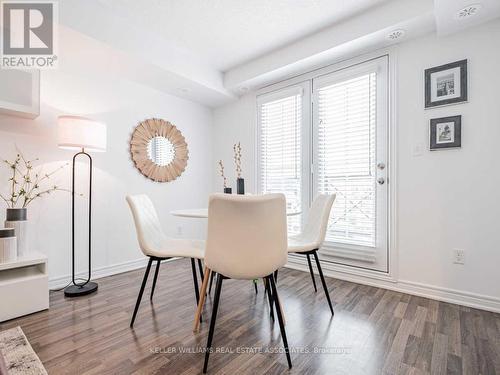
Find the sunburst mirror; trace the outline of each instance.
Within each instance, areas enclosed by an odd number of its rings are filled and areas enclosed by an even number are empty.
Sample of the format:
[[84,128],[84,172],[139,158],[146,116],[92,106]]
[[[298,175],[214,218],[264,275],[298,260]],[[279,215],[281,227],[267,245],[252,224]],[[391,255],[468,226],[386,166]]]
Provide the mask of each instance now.
[[166,182],[173,181],[183,173],[187,165],[188,157],[188,148],[185,139],[180,131],[174,125],[167,121],[160,119],[153,118],[140,122],[133,132],[130,143],[130,149],[132,158],[138,170],[145,176],[157,182]]

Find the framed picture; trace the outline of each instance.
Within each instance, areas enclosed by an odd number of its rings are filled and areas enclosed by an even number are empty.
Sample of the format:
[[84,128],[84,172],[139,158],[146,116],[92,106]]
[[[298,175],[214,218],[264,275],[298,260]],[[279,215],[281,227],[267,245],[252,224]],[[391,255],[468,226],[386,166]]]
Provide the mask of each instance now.
[[461,148],[461,115],[458,116],[453,116],[434,119],[430,119],[430,151],[451,148]]
[[425,70],[425,108],[430,108],[438,106],[460,103],[468,101],[467,72],[467,59],[436,67]]

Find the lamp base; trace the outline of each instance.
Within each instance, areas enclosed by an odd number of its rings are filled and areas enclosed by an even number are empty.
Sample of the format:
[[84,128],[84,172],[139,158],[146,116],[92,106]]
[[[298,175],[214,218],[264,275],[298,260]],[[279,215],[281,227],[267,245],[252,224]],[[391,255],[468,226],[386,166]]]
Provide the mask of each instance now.
[[86,295],[95,292],[98,288],[98,284],[94,282],[89,282],[82,286],[75,285],[71,285],[69,286],[64,289],[64,293],[66,297],[76,297]]

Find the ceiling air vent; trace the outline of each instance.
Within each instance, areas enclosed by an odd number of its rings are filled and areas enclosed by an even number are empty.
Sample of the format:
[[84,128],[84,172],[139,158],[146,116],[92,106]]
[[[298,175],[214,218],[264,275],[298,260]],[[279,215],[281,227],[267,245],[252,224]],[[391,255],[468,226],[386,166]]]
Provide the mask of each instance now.
[[386,38],[389,40],[393,41],[401,39],[405,34],[406,33],[405,30],[401,29],[396,29],[398,30],[394,30],[389,33]]
[[466,6],[457,12],[456,17],[459,20],[464,20],[474,16],[479,12],[481,8],[481,4],[474,4]]

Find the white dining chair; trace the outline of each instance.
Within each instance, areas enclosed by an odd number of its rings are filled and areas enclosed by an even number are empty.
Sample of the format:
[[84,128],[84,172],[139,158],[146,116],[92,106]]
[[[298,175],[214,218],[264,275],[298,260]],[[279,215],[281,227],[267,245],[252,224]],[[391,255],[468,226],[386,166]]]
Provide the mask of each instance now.
[[282,312],[279,303],[278,293],[273,276],[273,272],[284,265],[287,259],[287,239],[286,202],[283,194],[272,194],[257,196],[250,196],[219,194],[210,196],[209,203],[208,229],[205,258],[207,268],[217,273],[216,286],[204,364],[203,373],[206,373],[213,339],[223,280],[231,278],[236,279],[251,280],[262,278],[266,280],[275,305],[288,364],[290,369],[292,367]]
[[176,257],[190,258],[197,306],[199,299],[199,292],[195,261],[197,258],[202,280],[203,276],[201,261],[204,257],[204,241],[199,240],[179,239],[170,238],[165,235],[160,224],[157,213],[151,200],[147,195],[135,195],[126,197],[132,213],[135,225],[139,246],[145,256],[149,257],[149,259],[135,307],[130,326],[133,327],[138,310],[148,278],[152,263],[156,260],[156,267],[150,297],[152,301],[161,261]]
[[329,293],[317,253],[319,248],[323,245],[325,238],[331,209],[335,199],[335,194],[330,195],[322,194],[316,197],[310,209],[306,223],[302,232],[297,235],[289,236],[288,241],[288,253],[302,254],[307,256],[308,264],[315,291],[317,292],[315,278],[311,262],[310,256],[313,255],[316,263],[321,280],[332,315],[334,315],[334,311],[332,305]]

